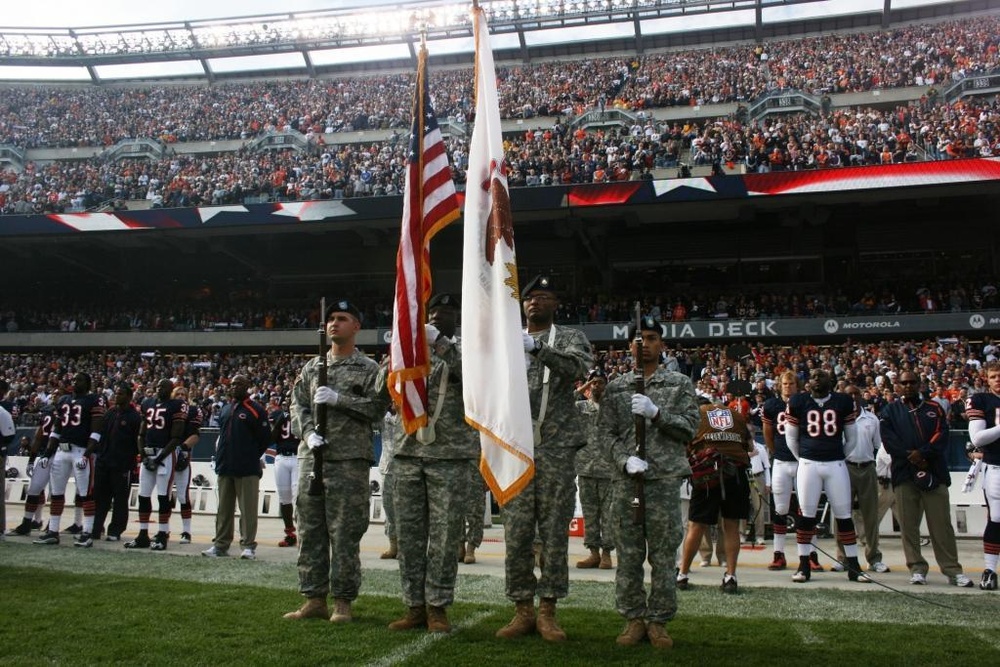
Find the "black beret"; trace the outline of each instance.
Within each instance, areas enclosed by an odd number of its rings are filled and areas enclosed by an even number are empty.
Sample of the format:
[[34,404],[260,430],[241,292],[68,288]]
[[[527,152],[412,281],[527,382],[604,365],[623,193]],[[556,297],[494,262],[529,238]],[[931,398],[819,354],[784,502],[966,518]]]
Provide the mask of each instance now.
[[[662,337],[664,336],[664,329],[661,323],[653,317],[647,316],[640,319],[640,329],[644,331],[654,331]],[[629,340],[636,338],[636,325],[633,323],[629,326],[628,335]]]
[[427,310],[430,311],[439,306],[449,306],[458,309],[460,308],[460,303],[459,299],[456,295],[448,293],[438,293],[430,299],[427,305]]
[[324,322],[329,321],[331,315],[336,312],[345,312],[351,315],[360,322],[362,321],[361,311],[352,303],[345,299],[333,301],[333,304],[328,307],[325,315]]
[[522,299],[526,298],[532,291],[546,291],[554,293],[558,291],[556,283],[550,276],[543,274],[539,274],[533,278],[526,284],[521,293]]
[[604,379],[606,380],[606,375],[602,368],[593,368],[588,374],[587,379],[590,380],[597,378]]

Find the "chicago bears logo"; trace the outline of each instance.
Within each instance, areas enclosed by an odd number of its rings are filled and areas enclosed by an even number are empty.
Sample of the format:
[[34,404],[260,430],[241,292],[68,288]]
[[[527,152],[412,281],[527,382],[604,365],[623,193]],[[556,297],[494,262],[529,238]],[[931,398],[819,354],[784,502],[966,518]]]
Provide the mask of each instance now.
[[726,409],[709,410],[707,413],[708,424],[713,428],[721,431],[731,429],[734,423],[733,416],[730,410]]

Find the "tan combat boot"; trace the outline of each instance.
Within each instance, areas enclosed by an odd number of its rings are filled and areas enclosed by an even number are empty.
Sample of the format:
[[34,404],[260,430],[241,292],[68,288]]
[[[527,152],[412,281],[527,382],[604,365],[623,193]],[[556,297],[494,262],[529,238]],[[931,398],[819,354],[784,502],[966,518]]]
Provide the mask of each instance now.
[[319,597],[307,598],[303,605],[297,610],[284,614],[283,618],[294,620],[300,620],[312,618],[321,618],[326,619],[329,615],[328,609],[325,597]]
[[464,564],[472,564],[476,563],[476,548],[470,545],[469,545],[464,555]]
[[408,630],[420,627],[425,627],[427,624],[427,614],[425,606],[422,605],[410,607],[402,618],[392,622],[388,625],[388,629],[395,631]]
[[613,565],[611,555],[611,551],[608,549],[604,549],[601,554],[599,568],[602,569],[613,569]]
[[664,649],[668,649],[673,647],[673,641],[666,630],[664,624],[652,622],[647,625],[647,635],[652,645],[657,648]]
[[447,633],[451,631],[451,626],[447,616],[445,607],[441,607],[429,605],[427,611],[426,623],[428,632],[435,633]]
[[566,634],[559,625],[555,617],[556,598],[542,598],[539,605],[538,616],[536,623],[536,628],[544,640],[552,642],[559,642],[567,640]]
[[533,600],[517,601],[515,615],[507,625],[496,632],[495,636],[499,638],[510,639],[530,634],[536,630],[536,617],[533,598]]
[[398,542],[396,538],[392,537],[389,541],[389,546],[387,550],[381,553],[380,559],[396,559],[398,552]]
[[626,627],[616,639],[616,644],[622,646],[633,646],[638,644],[645,638],[647,633],[645,624],[643,620],[637,618],[628,620]]
[[601,557],[599,549],[595,548],[590,548],[590,554],[587,558],[577,561],[576,567],[580,569],[588,569],[597,568],[601,562]]
[[347,623],[352,621],[351,601],[337,597],[334,601],[334,611],[330,618],[330,623]]

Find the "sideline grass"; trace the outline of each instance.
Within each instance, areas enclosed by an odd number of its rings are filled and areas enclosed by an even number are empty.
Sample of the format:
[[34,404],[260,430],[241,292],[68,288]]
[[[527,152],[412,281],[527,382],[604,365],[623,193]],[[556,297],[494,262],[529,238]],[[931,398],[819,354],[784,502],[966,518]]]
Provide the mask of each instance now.
[[983,635],[995,628],[996,598],[992,595],[941,595],[935,597],[963,611],[938,608],[885,592],[749,588],[737,597],[722,596],[713,586],[682,593],[678,618],[669,626],[678,646],[665,655],[647,645],[621,650],[613,641],[623,622],[612,610],[612,589],[608,583],[574,581],[571,598],[560,609],[560,620],[572,639],[563,645],[549,645],[534,636],[513,642],[498,642],[492,633],[509,619],[511,608],[501,595],[502,582],[493,577],[463,576],[459,584],[460,599],[449,615],[461,629],[444,638],[430,638],[423,632],[391,633],[384,626],[402,613],[396,573],[366,571],[362,597],[356,604],[357,623],[339,627],[321,621],[298,623],[284,621],[280,615],[298,605],[294,568],[286,564],[213,560],[97,550],[48,549],[0,543],[0,599],[9,619],[0,632],[3,664],[289,664],[403,664],[422,665],[663,664],[771,664],[794,661],[817,665],[1000,664],[1000,646],[983,643]]

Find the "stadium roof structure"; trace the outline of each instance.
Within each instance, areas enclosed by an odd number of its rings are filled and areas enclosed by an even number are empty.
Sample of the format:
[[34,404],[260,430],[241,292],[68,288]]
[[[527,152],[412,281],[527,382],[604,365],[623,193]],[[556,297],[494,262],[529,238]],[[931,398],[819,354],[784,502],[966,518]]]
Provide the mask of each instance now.
[[[420,34],[425,33],[431,58],[438,64],[468,65],[474,58],[469,4],[445,0],[411,1],[387,5],[361,5],[336,9],[267,14],[219,19],[71,28],[0,28],[0,81],[91,83],[158,81],[215,81],[280,76],[316,77],[341,73],[414,67]],[[1000,9],[1000,0],[909,0],[883,1],[881,8],[857,12],[855,3],[810,0],[481,0],[479,4],[487,12],[497,60],[531,61],[546,58],[582,56],[619,51],[640,54],[651,50],[788,37],[840,30],[879,28],[914,21],[925,21]]]

